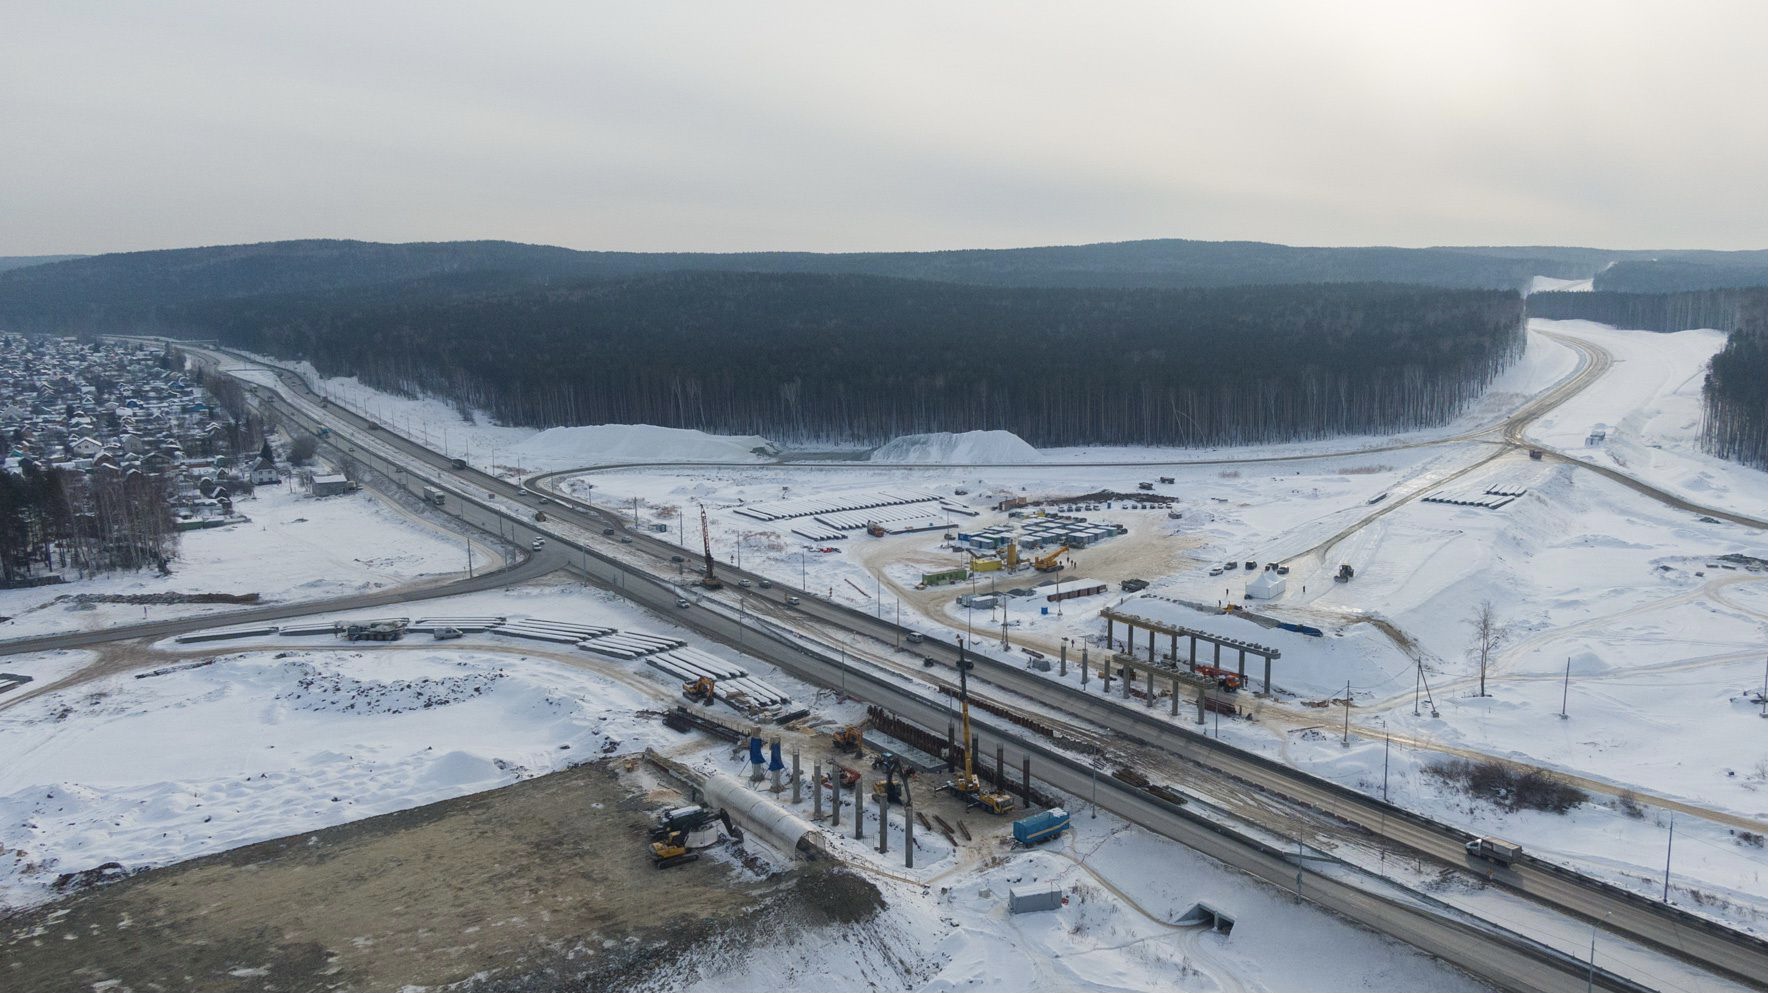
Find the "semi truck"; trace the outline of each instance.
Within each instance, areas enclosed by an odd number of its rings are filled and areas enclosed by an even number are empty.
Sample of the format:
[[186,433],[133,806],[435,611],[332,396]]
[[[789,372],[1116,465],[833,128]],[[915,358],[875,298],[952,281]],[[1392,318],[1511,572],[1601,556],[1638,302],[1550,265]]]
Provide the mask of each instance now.
[[1511,864],[1522,855],[1524,849],[1519,845],[1493,837],[1479,837],[1465,843],[1465,850],[1469,856],[1480,858],[1506,866]]

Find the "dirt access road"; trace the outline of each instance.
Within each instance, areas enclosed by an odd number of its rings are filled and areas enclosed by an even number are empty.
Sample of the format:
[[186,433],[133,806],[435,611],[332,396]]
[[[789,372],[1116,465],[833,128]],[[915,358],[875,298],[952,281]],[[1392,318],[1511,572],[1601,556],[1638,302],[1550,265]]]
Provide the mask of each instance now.
[[875,886],[839,869],[803,864],[765,878],[723,857],[660,871],[650,865],[643,844],[650,809],[681,800],[669,791],[648,797],[606,762],[585,765],[490,792],[242,848],[154,871],[0,920],[0,987],[36,993],[105,989],[217,991],[373,991],[462,983],[477,991],[620,990],[686,970],[713,968],[745,944],[730,937],[862,920],[882,905]]

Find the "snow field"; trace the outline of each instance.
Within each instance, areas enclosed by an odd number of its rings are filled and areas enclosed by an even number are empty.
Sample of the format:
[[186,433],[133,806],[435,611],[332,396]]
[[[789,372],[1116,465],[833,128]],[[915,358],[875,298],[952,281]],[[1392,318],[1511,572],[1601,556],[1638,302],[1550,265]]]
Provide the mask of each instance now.
[[[467,572],[464,540],[365,491],[313,500],[283,486],[258,488],[255,498],[238,501],[237,509],[251,519],[248,523],[183,533],[171,575],[162,577],[152,570],[111,574],[83,580],[68,574],[66,584],[0,592],[0,616],[12,618],[0,624],[0,638],[23,638],[76,630],[92,630],[127,623],[239,610],[238,604],[95,604],[86,610],[54,599],[84,593],[117,595],[163,593],[259,593],[264,604],[317,600],[383,589],[426,580],[439,581]],[[476,559],[483,566],[490,550],[479,546]]]

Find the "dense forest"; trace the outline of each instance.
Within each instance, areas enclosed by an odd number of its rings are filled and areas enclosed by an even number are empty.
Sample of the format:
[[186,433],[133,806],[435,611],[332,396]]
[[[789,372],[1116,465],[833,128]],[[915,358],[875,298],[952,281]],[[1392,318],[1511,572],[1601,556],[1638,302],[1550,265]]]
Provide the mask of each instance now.
[[1739,287],[1768,286],[1768,263],[1761,260],[1707,264],[1692,261],[1653,259],[1649,260],[1622,260],[1597,273],[1593,284],[1594,290],[1627,293],[1667,293]]
[[1709,328],[1730,331],[1747,324],[1751,313],[1760,313],[1768,303],[1768,288],[1728,288],[1670,293],[1546,292],[1529,295],[1527,303],[1530,316],[1557,319],[1586,319],[1622,328],[1664,332],[1672,332],[1694,328]]
[[1521,352],[1521,300],[1516,293],[1360,284],[1184,290],[999,289],[869,277],[711,273],[680,273],[510,292],[483,292],[466,280],[310,297],[264,297],[191,306],[178,315],[186,331],[279,356],[310,359],[326,375],[357,375],[383,389],[448,396],[508,423],[539,425],[639,422],[801,440],[872,442],[916,432],[1004,427],[1039,445],[1126,444],[1220,445],[1397,431],[1443,422],[1457,413]]
[[135,471],[87,473],[60,469],[39,469],[35,463],[26,463],[20,473],[0,471],[0,580],[7,584],[39,567],[76,571],[84,577],[112,570],[132,570],[150,566],[165,571],[176,552],[179,536],[172,510],[169,480],[162,474]]
[[1034,288],[1177,288],[1310,283],[1391,282],[1459,288],[1522,289],[1534,275],[1587,279],[1614,263],[1649,261],[1690,266],[1706,280],[1709,270],[1768,269],[1768,252],[1640,252],[1558,247],[1410,248],[1369,247],[1313,248],[1250,242],[1211,242],[1165,239],[1075,246],[894,253],[661,253],[595,252],[495,241],[391,244],[333,240],[312,240],[113,254],[39,264],[0,273],[0,329],[59,333],[167,330],[173,309],[189,303],[264,295],[320,294],[473,274],[482,284],[514,289],[590,279],[618,279],[669,272],[705,271],[874,275],[983,286]]
[[1732,333],[1723,349],[1711,359],[1703,390],[1705,413],[1702,442],[1710,453],[1761,469],[1768,469],[1768,327],[1758,320],[1750,326]]

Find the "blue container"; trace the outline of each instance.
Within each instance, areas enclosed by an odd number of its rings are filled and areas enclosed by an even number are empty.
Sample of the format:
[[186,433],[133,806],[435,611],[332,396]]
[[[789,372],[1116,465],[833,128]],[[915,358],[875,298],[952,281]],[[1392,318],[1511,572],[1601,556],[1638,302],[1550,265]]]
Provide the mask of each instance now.
[[1017,844],[1028,846],[1038,844],[1056,837],[1069,827],[1070,817],[1066,809],[1055,808],[1017,820],[1013,824],[1013,833]]

